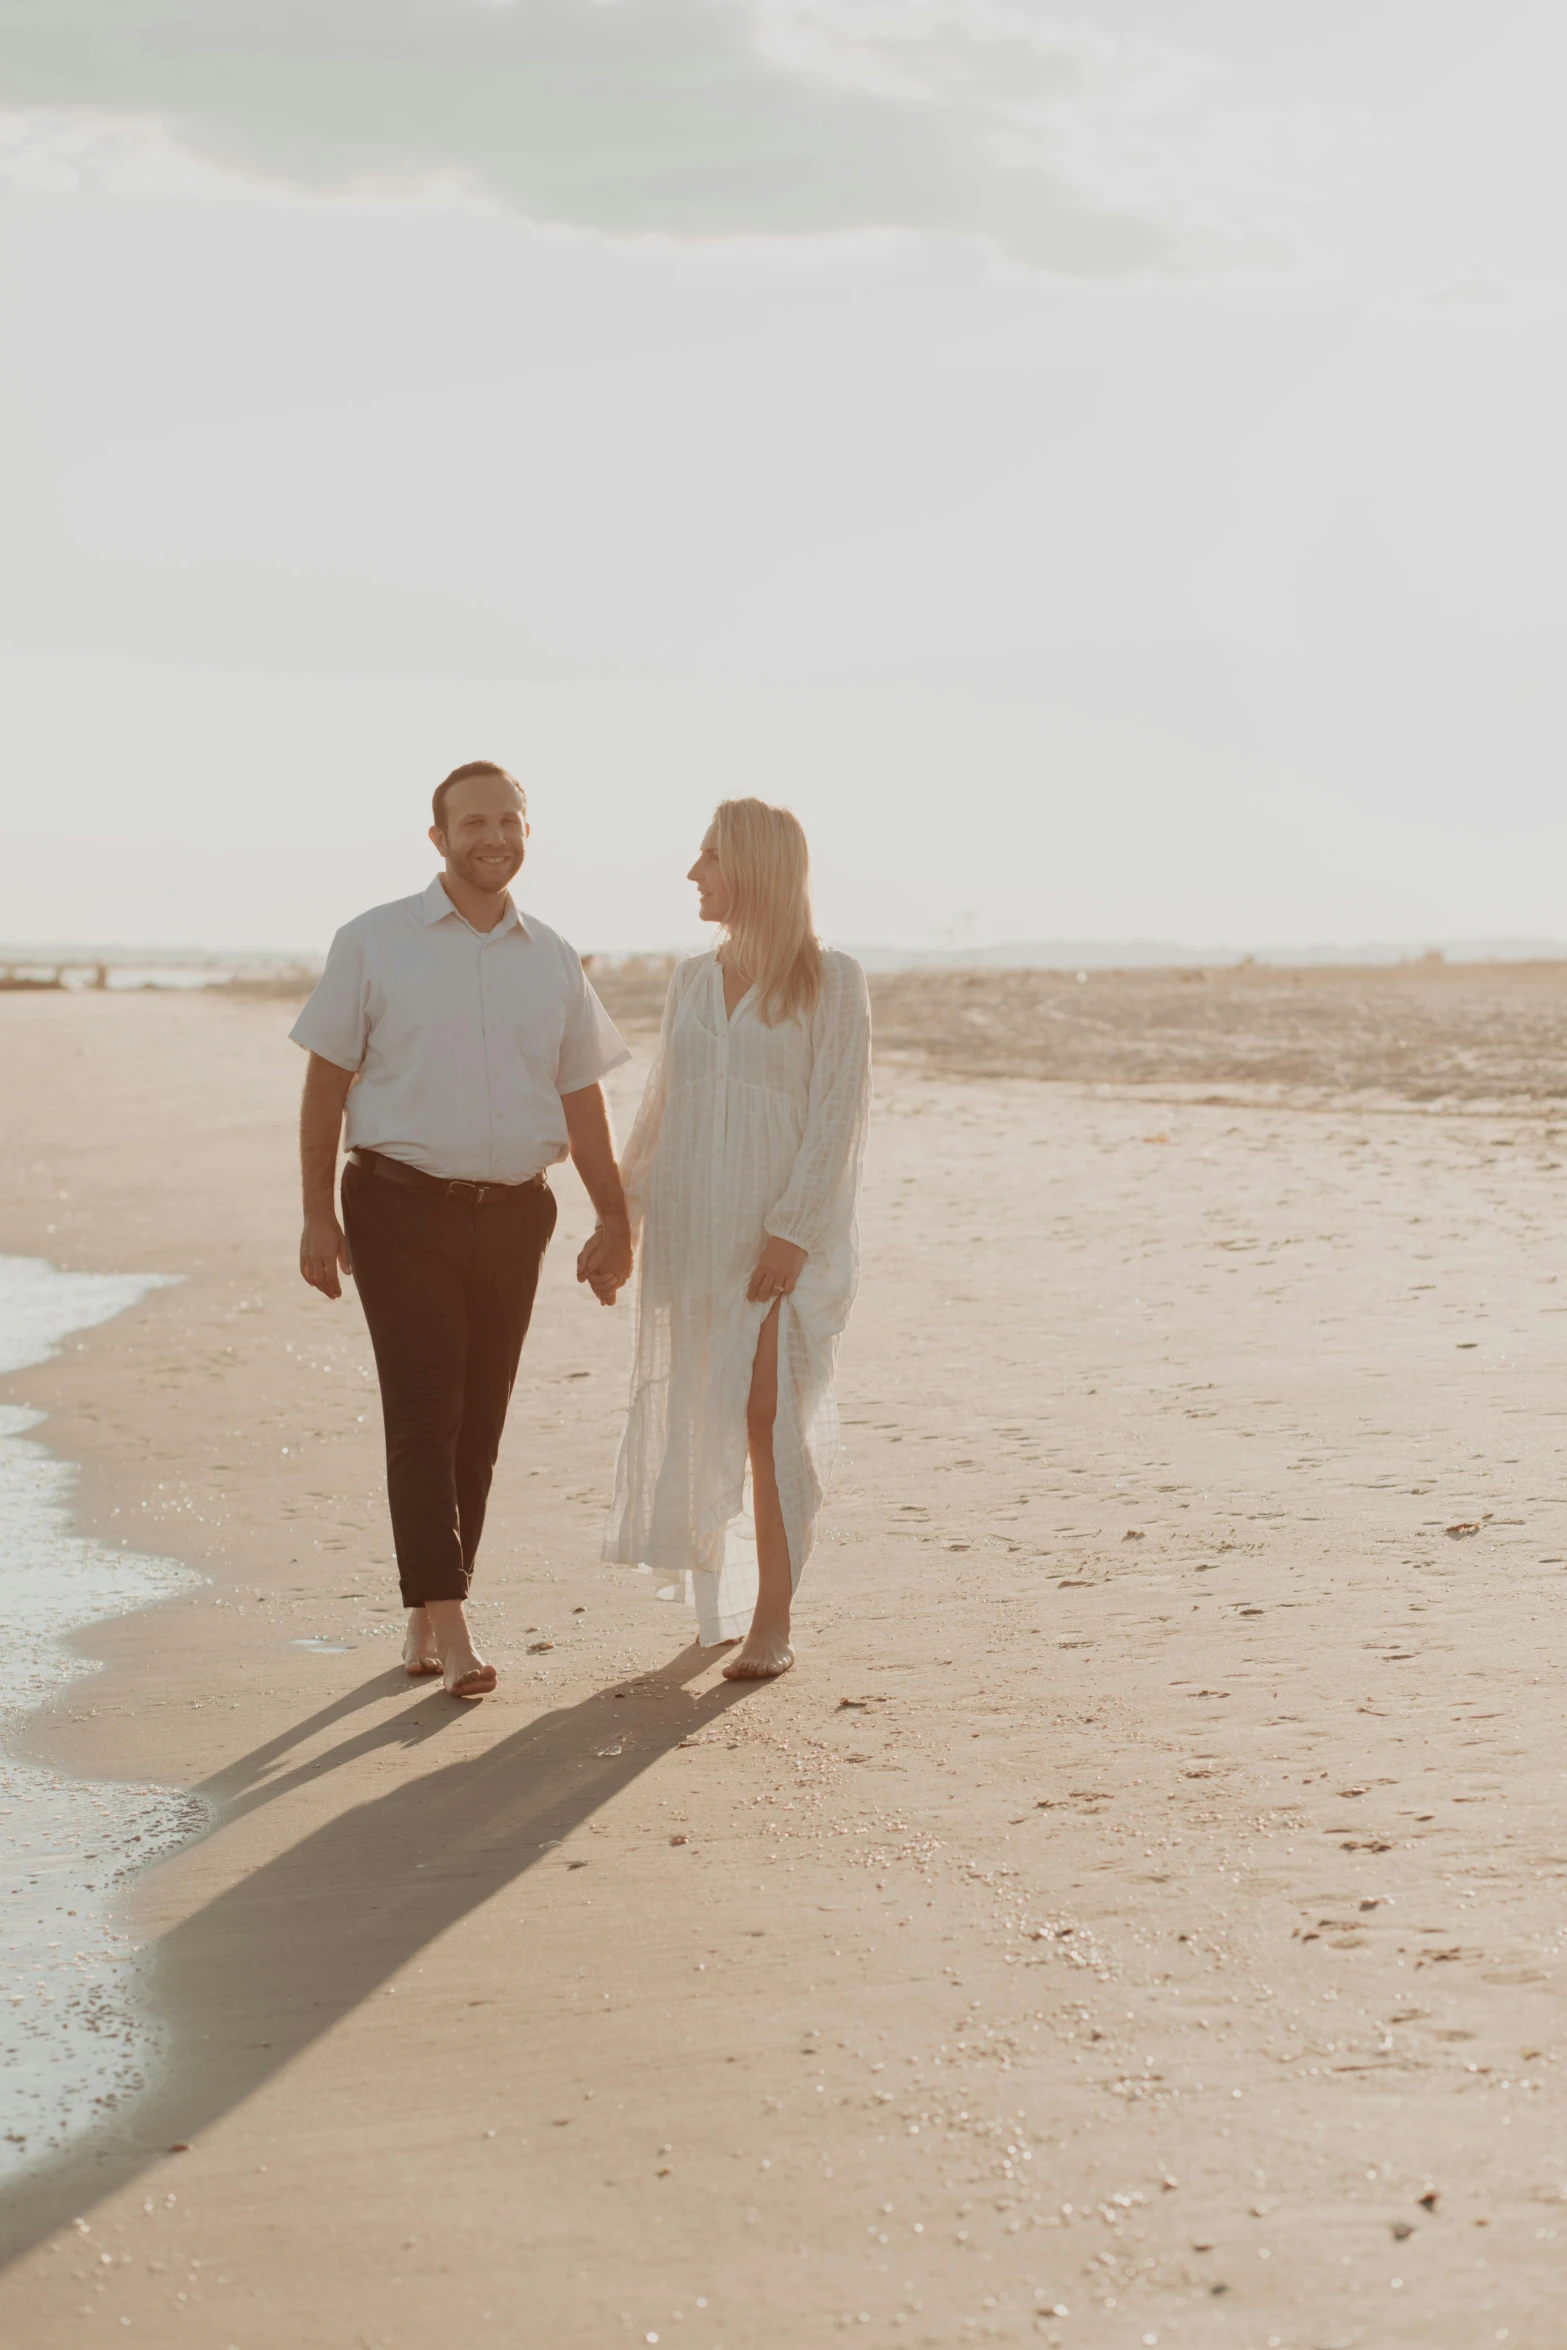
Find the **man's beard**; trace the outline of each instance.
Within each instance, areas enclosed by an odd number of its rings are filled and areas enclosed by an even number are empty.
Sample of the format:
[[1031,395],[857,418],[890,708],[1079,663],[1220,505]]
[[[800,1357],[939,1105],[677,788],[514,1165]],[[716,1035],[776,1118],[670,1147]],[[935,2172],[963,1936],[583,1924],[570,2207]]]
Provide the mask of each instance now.
[[484,892],[499,894],[504,891],[521,867],[522,860],[519,856],[514,863],[509,864],[503,876],[498,865],[479,865],[474,858],[452,858],[452,865],[459,878],[472,887]]

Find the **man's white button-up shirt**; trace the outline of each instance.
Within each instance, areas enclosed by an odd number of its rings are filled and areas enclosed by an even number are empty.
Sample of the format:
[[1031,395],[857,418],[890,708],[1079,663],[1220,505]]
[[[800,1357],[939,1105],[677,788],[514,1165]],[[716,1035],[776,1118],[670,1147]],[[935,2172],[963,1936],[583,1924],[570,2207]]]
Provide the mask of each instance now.
[[518,1184],[568,1155],[562,1096],[591,1085],[631,1057],[568,943],[536,918],[521,919],[508,897],[503,920],[487,933],[476,932],[457,911],[437,875],[422,894],[371,909],[338,930],[319,981],[290,1034],[295,1042],[357,1076],[347,1098],[346,1147],[367,1147],[445,1179]]

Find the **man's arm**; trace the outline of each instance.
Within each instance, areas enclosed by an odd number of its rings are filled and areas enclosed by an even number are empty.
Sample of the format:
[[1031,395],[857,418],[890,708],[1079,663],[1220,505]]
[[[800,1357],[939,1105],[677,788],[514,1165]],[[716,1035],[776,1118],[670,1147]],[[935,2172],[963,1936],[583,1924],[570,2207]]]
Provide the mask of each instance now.
[[598,1228],[578,1256],[578,1280],[588,1282],[601,1303],[612,1304],[616,1293],[630,1276],[632,1261],[630,1226],[602,1086],[596,1083],[561,1095],[571,1157],[599,1218]]
[[355,1074],[311,1051],[309,1055],[300,1113],[300,1149],[304,1217],[299,1266],[304,1280],[334,1300],[342,1294],[339,1273],[352,1274],[347,1242],[336,1213],[336,1173],[345,1102]]

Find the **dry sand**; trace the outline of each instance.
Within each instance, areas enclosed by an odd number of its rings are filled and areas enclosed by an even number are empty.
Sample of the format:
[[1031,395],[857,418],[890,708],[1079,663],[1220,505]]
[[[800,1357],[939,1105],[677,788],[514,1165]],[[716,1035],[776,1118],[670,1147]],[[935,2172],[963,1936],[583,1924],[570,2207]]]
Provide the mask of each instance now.
[[5,1101],[0,1250],[186,1279],[2,1390],[48,1410],[47,1442],[82,1464],[81,1524],[200,1565],[210,1585],[90,1639],[108,1668],[37,1725],[35,1751],[88,1772],[199,1787],[220,1805],[212,1834],[143,1878],[133,1906],[172,2043],[163,2085],[7,2200],[0,2338],[34,2346],[133,2340],[253,2350],[647,2343],[787,2350],[845,2333],[865,2342],[1557,2350],[1567,2203],[1562,1992],[1567,1515],[1558,1217],[1564,974],[1431,974],[886,984],[860,1304],[841,1367],[846,1456],[799,1609],[800,1668],[776,1686],[734,1692],[642,1581],[595,1563],[630,1333],[570,1281],[585,1205],[572,1178],[513,1409],[480,1586],[501,1692],[467,1710],[400,1678],[369,1352],[353,1298],[334,1309],[299,1285],[290,1130],[299,1071],[280,1003],[153,996],[0,997]]
[[1239,967],[1172,971],[913,973],[873,981],[880,1046],[927,1066],[987,1076],[1024,1076],[1173,1089],[1246,1088],[1244,1098],[1327,1104],[1351,1093],[1363,1102],[1567,1103],[1567,964],[1450,965],[1436,957],[1383,969]]

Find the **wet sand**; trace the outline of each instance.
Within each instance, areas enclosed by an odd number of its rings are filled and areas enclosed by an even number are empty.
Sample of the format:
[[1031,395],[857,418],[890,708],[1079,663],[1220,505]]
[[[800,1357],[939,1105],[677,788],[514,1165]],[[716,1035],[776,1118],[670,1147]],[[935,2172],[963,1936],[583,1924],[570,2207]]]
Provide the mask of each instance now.
[[[107,1667],[35,1723],[30,1752],[52,1766],[191,1788],[220,1806],[214,1832],[144,1877],[128,1922],[150,1939],[168,2073],[81,2151],[8,2190],[0,2333],[56,2346],[120,2336],[220,2346],[647,2342],[785,2350],[844,2332],[872,2342],[1554,2348],[1567,2203],[1562,2076],[1564,1781],[1559,1724],[1567,1577],[1554,988],[1538,977],[1528,1039],[1508,1041],[1495,980],[1440,976],[1418,1078],[1322,1019],[1313,1067],[1282,1069],[1261,1017],[1161,1062],[1138,1016],[1064,1076],[982,1075],[967,1010],[1043,1052],[993,988],[903,1020],[885,989],[861,1302],[843,1357],[846,1457],[801,1602],[799,1670],[773,1687],[734,1692],[640,1579],[594,1564],[629,1334],[570,1281],[586,1207],[572,1177],[519,1385],[486,1548],[484,1633],[504,1672],[497,1698],[465,1710],[401,1680],[368,1346],[352,1298],[334,1310],[298,1285],[290,1132],[299,1071],[278,1003],[130,996],[0,1000],[8,1099],[0,1251],[187,1278],[0,1391],[49,1413],[42,1440],[82,1465],[78,1527],[198,1566],[202,1589],[84,1637]],[[1406,975],[1360,974],[1356,1003],[1404,1037]]]

